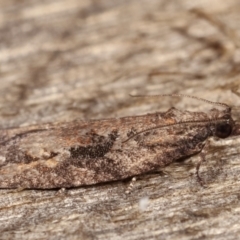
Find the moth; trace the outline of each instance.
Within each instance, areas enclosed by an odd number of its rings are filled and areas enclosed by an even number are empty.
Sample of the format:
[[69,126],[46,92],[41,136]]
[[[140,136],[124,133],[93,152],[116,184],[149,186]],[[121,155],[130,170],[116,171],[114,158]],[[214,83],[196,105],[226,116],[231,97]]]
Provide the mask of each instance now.
[[[79,120],[62,123],[49,123],[23,127],[0,129],[0,188],[26,188],[45,189],[74,187],[124,179],[155,171],[181,158],[200,153],[209,137],[227,138],[231,135],[235,127],[235,123],[231,116],[231,107],[224,103],[214,102],[192,96],[176,94],[170,96],[183,96],[200,100],[218,107],[210,109],[209,113],[184,111],[172,108],[165,112],[157,112],[145,115],[96,120]],[[197,175],[200,180],[199,172],[200,162],[197,166]]]

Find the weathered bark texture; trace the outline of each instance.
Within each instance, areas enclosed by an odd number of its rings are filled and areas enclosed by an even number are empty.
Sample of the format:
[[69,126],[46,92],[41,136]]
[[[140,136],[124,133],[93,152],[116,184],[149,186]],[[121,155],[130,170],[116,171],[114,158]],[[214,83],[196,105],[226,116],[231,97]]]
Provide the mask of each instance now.
[[[185,0],[172,1],[166,0],[83,0],[31,0],[1,0],[0,5],[0,128],[48,122],[59,122],[77,119],[90,119],[126,116],[166,110],[173,106],[182,109],[208,111],[209,105],[200,102],[170,97],[148,99],[144,98],[132,99],[128,93],[155,94],[180,93],[203,97],[210,100],[225,102],[233,107],[233,118],[239,121],[240,92],[239,88],[240,80],[240,0],[201,0],[197,1]],[[238,239],[240,235],[240,137],[236,136],[222,141],[211,141],[206,153],[207,161],[201,169],[201,174],[207,185],[203,189],[196,180],[195,172],[198,156],[171,165],[159,173],[142,176],[136,183],[131,195],[124,194],[129,182],[116,181],[111,183],[70,189],[63,193],[56,190],[0,190],[0,239],[172,239]]]

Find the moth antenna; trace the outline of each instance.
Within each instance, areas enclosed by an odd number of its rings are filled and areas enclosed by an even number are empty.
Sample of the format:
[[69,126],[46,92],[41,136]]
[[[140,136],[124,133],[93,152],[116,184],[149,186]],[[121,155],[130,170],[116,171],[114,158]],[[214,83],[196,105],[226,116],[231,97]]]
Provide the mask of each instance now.
[[159,97],[171,96],[174,97],[184,97],[198,100],[212,105],[217,105],[225,108],[229,112],[231,112],[231,107],[228,105],[224,103],[220,102],[214,102],[209,100],[194,96],[182,94],[166,94],[150,95],[134,95],[130,94],[131,97],[150,97],[148,98],[154,97],[152,98]]
[[199,120],[185,121],[179,122],[171,124],[161,125],[156,126],[151,128],[145,129],[141,131],[140,131],[133,135],[128,138],[121,143],[125,143],[131,139],[145,132],[157,129],[165,128],[166,127],[179,125],[184,124],[194,124],[198,123],[199,124],[208,122],[211,123],[215,123],[219,121],[224,121],[222,120],[228,121],[228,119],[224,119],[221,118],[217,119],[210,119],[198,121]]

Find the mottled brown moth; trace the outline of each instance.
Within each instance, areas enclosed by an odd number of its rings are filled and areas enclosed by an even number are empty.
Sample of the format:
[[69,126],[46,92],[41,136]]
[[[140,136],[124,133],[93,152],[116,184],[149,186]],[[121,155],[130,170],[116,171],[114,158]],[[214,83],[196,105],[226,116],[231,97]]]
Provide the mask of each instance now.
[[[124,179],[146,173],[155,171],[181,158],[201,152],[207,139],[212,136],[223,138],[230,136],[236,124],[231,117],[231,109],[227,104],[209,101],[201,98],[196,98],[216,106],[222,109],[213,108],[208,113],[184,111],[173,108],[165,112],[159,112],[143,115],[109,119],[84,121],[80,120],[63,123],[52,123],[0,130],[0,188],[39,188],[43,189],[72,187]],[[197,165],[197,176],[199,177],[198,171],[200,164]],[[170,96],[185,96],[175,94]],[[186,96],[193,98],[197,97]]]

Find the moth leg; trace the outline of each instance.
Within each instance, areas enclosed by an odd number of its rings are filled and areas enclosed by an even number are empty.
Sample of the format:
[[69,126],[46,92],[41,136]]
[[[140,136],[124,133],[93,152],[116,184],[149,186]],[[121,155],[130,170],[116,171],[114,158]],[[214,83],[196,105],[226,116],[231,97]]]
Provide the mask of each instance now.
[[199,170],[202,163],[206,161],[205,156],[206,155],[201,152],[199,155],[200,155],[200,159],[197,164],[196,168],[196,172],[197,180],[200,184],[203,188],[204,186],[204,182],[199,173]]
[[13,193],[16,193],[24,191],[26,188],[22,187],[20,187],[16,188],[14,191],[13,189]]
[[199,173],[200,167],[202,163],[206,161],[205,154],[206,151],[204,150],[208,147],[209,143],[208,141],[207,141],[204,147],[200,153],[199,154],[200,158],[197,164],[196,168],[196,172],[197,180],[200,184],[203,188],[204,186],[204,182]]
[[132,181],[128,184],[130,185],[128,186],[126,191],[125,192],[127,195],[128,193],[129,195],[130,191],[131,193],[134,187],[134,185],[137,179],[138,178],[134,177],[130,180]]
[[56,193],[56,195],[65,195],[67,192],[66,188],[60,188]]

